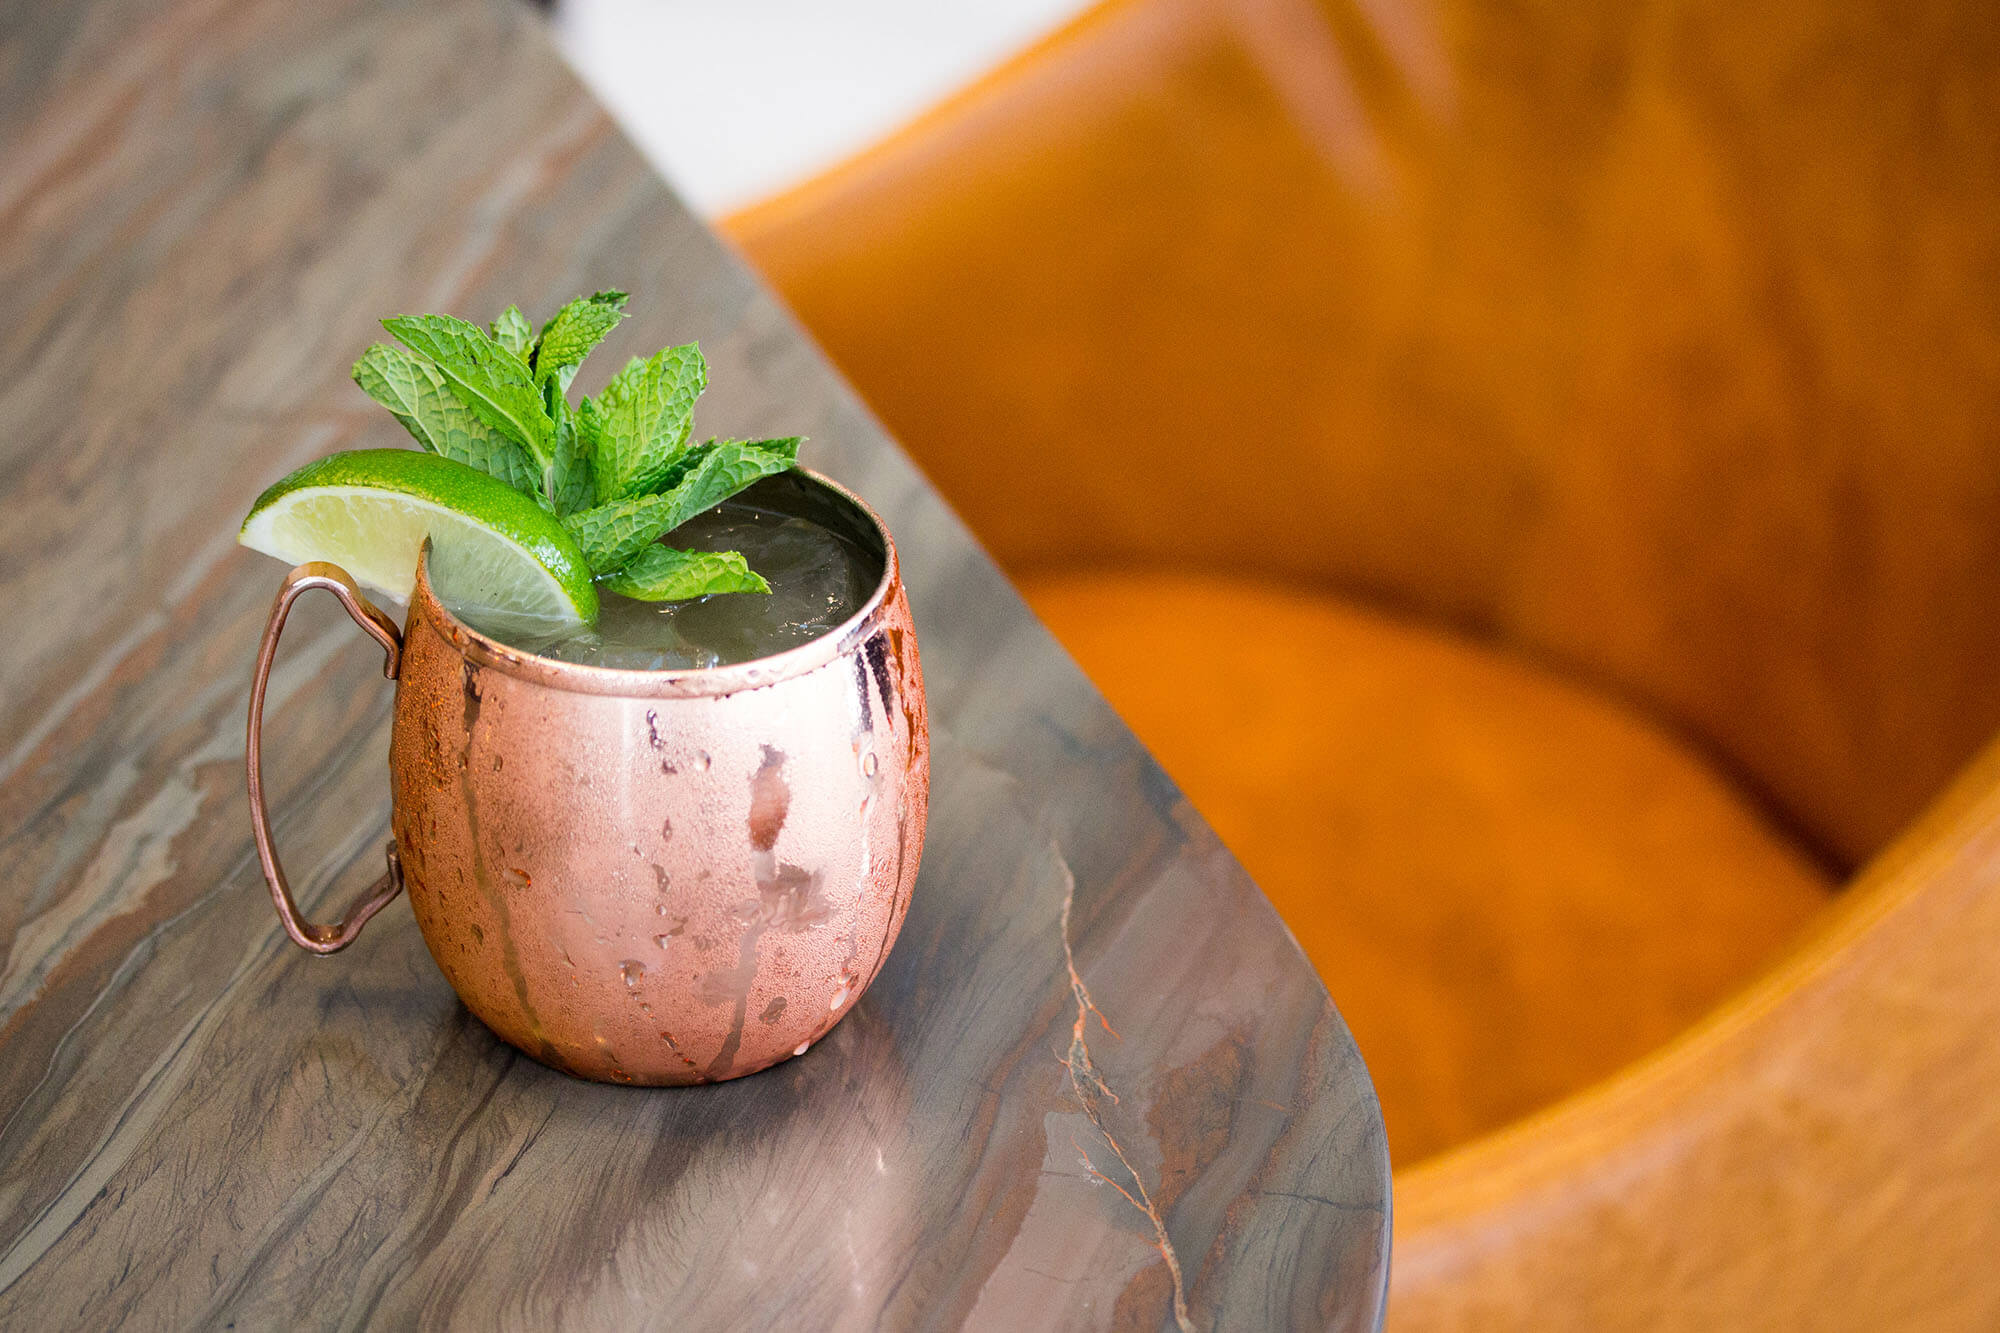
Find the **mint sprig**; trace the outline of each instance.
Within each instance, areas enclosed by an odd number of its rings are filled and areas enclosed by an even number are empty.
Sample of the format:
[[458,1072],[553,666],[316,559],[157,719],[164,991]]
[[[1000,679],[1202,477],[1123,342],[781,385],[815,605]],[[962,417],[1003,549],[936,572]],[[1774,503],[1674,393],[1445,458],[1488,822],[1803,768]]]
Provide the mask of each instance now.
[[652,358],[633,358],[606,386],[597,399],[585,401],[579,411],[579,427],[590,451],[599,501],[640,493],[643,478],[662,470],[683,452],[691,425],[694,402],[705,388],[707,367],[697,345],[664,348]]
[[477,326],[447,315],[396,316],[382,321],[384,327],[412,351],[428,359],[444,377],[454,395],[490,426],[525,447],[538,464],[547,469],[552,459],[554,424],[526,363]]
[[647,547],[620,571],[602,581],[612,591],[639,600],[678,600],[720,592],[770,592],[769,583],[749,568],[741,553],[688,551],[657,544]]
[[398,347],[376,344],[353,366],[353,378],[368,394],[390,410],[429,451],[467,464],[531,493],[539,483],[540,472],[523,446],[488,425],[450,390],[441,372],[430,361]]
[[568,303],[545,324],[533,347],[531,363],[538,380],[556,382],[559,394],[566,392],[577,369],[590,351],[594,349],[625,316],[626,293],[617,291],[602,291],[588,297],[580,297]]
[[533,330],[518,306],[511,305],[495,319],[490,327],[491,335],[502,347],[525,361],[529,355],[534,341]]
[[425,449],[484,471],[534,498],[575,536],[596,578],[612,591],[644,600],[677,600],[714,594],[770,591],[739,553],[682,551],[659,544],[661,537],[759,479],[795,466],[800,438],[688,442],[695,402],[707,384],[707,365],[696,343],[665,348],[650,358],[633,358],[597,396],[572,407],[565,396],[583,359],[625,318],[626,294],[607,290],[568,302],[535,333],[518,306],[509,306],[485,329],[445,314],[385,318],[383,325],[403,346],[373,345],[352,368],[355,383],[394,414]]

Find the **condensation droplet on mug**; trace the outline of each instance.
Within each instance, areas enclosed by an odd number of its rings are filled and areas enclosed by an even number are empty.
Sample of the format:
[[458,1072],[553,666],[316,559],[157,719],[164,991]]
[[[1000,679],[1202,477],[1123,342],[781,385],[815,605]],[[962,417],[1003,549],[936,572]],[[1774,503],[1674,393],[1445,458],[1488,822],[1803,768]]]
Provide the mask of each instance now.
[[[656,863],[651,865],[656,882],[657,889],[663,893],[668,891],[670,883],[670,876],[664,867]],[[664,903],[659,906],[660,913],[664,916],[666,909]]]
[[492,763],[492,770],[499,773],[503,767],[503,755],[496,754],[493,758]]
[[671,819],[665,819],[662,824],[661,831],[663,840],[671,840],[673,833],[672,823]]
[[805,1054],[812,1043],[808,1040],[799,1044],[793,1051],[793,1056],[801,1056]]
[[830,1000],[829,1011],[839,1009],[850,997],[856,989],[858,977],[849,967],[844,967],[838,979],[838,987]]
[[864,776],[872,779],[877,774],[879,763],[876,753],[871,749],[863,753],[861,757],[861,770]]
[[630,988],[636,987],[639,981],[645,974],[645,966],[636,960],[626,960],[619,967],[626,986]]
[[526,890],[532,886],[532,878],[525,872],[515,868],[509,868],[504,873],[503,877],[510,888],[518,890]]
[[672,936],[668,934],[661,934],[654,937],[654,942],[656,946],[663,950],[669,949]]
[[657,713],[653,710],[648,710],[645,715],[650,745],[656,750],[661,749],[663,743],[657,728]]
[[712,763],[712,759],[710,755],[706,750],[697,752],[697,765],[702,771],[706,771],[710,770]]

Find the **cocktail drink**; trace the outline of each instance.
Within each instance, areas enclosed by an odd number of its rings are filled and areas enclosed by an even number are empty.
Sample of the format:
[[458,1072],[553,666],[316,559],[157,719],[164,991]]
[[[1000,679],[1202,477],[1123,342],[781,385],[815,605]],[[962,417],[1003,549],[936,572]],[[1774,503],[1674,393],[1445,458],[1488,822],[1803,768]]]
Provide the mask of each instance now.
[[[620,293],[572,301],[534,337],[516,310],[485,329],[437,315],[384,322],[410,349],[372,347],[354,375],[426,448],[338,453],[297,471],[263,494],[242,528],[245,544],[295,562],[276,599],[253,679],[247,758],[254,834],[273,899],[290,938],[318,954],[342,949],[404,888],[433,959],[469,1008],[498,1035],[542,1062],[594,1080],[668,1085],[734,1078],[804,1052],[850,1009],[882,966],[910,903],[928,808],[928,731],[916,639],[891,535],[859,498],[794,465],[799,440],[688,442],[690,412],[707,370],[692,345],[633,360],[579,410],[562,397],[577,362],[623,311]],[[397,692],[390,750],[393,834],[387,875],[336,925],[315,924],[297,910],[272,841],[261,778],[261,706],[290,604],[312,588],[329,590],[384,649]],[[402,627],[365,599],[360,584],[409,601]]]
[[[927,809],[928,735],[914,630],[888,534],[857,500],[796,470],[762,481],[745,494],[746,508],[806,524],[804,573],[842,562],[865,575],[858,605],[815,634],[784,618],[774,625],[725,620],[696,652],[755,644],[754,629],[777,651],[718,665],[648,669],[569,661],[484,632],[451,612],[420,570],[404,638],[390,755],[395,841],[418,922],[440,968],[475,1014],[501,1036],[542,1061],[596,1079],[649,1083],[699,1082],[738,1076],[804,1051],[849,1010],[883,964],[911,901]],[[673,624],[688,612],[756,595],[689,603],[632,636],[589,641],[578,655],[681,652],[690,635]],[[769,571],[772,606],[787,598],[782,565]]]
[[860,607],[881,575],[880,558],[864,552],[855,540],[798,512],[798,496],[788,487],[761,482],[754,490],[696,516],[661,539],[678,548],[708,552],[738,551],[771,586],[766,595],[727,594],[664,602],[644,601],[601,590],[597,624],[549,624],[523,620],[455,596],[446,571],[433,560],[432,579],[445,606],[471,625],[528,652],[577,664],[633,670],[682,670],[734,664],[782,652],[836,628]]

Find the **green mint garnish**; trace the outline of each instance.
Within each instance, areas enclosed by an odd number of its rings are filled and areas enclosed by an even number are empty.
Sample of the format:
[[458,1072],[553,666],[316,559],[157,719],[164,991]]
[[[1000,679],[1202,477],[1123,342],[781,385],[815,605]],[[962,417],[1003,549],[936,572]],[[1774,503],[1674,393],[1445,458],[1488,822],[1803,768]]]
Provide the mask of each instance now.
[[648,472],[664,467],[685,448],[695,400],[706,387],[707,367],[697,345],[667,348],[648,359],[633,358],[606,386],[596,399],[584,401],[579,413],[579,428],[592,453],[597,499],[603,503],[641,493],[639,482]]
[[579,431],[576,411],[559,397],[554,401],[557,420],[556,446],[546,486],[547,501],[553,512],[562,519],[591,506],[596,498],[588,451]]
[[539,470],[523,447],[486,423],[450,390],[444,377],[432,363],[401,348],[377,344],[355,363],[352,373],[355,382],[374,399],[390,410],[420,443],[432,452],[470,465],[531,494],[540,483]]
[[528,357],[533,343],[533,330],[519,308],[511,305],[493,321],[490,330],[493,339],[508,351],[525,361]]
[[454,394],[482,420],[525,447],[538,464],[547,469],[552,458],[554,425],[526,363],[477,326],[448,315],[397,316],[382,321],[383,327],[414,352],[428,359],[442,373]]
[[749,568],[741,553],[687,551],[656,544],[646,548],[619,572],[602,580],[608,589],[636,600],[656,601],[677,600],[721,592],[770,592],[768,582]]
[[644,600],[676,600],[720,593],[770,591],[739,553],[682,551],[658,544],[662,536],[760,479],[795,466],[800,438],[688,444],[695,402],[707,384],[707,365],[697,344],[668,347],[649,358],[633,358],[597,396],[572,407],[565,396],[583,359],[625,318],[626,294],[607,290],[566,303],[536,334],[518,306],[509,306],[485,329],[444,314],[386,318],[382,325],[404,346],[374,345],[353,366],[355,383],[394,414],[426,450],[481,470],[531,497],[572,534],[595,576],[609,589]]
[[714,442],[684,452],[693,465],[673,473],[673,482],[650,494],[637,494],[563,518],[595,572],[601,575],[617,571],[659,538],[761,478],[794,467],[799,439]]
[[605,291],[570,301],[545,326],[534,344],[531,363],[538,380],[556,382],[558,394],[566,392],[579,365],[625,316],[626,293]]

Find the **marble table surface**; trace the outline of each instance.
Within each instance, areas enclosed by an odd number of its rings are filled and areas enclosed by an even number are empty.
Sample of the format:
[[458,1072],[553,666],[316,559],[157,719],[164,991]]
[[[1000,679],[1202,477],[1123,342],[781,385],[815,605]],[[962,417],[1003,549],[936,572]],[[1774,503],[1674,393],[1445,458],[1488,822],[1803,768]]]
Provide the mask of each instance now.
[[[559,62],[531,11],[503,0],[44,0],[0,15],[0,461],[0,1327],[853,1327],[1369,1329],[1380,1325],[1388,1265],[1390,1172],[1369,1075],[1324,988],[1260,893],[772,297],[670,194]],[[548,308],[607,285],[635,292],[634,310],[582,387],[633,352],[698,337],[714,366],[698,429],[811,436],[807,459],[873,499],[902,546],[930,690],[934,764],[930,834],[906,929],[875,987],[809,1055],[733,1084],[672,1091],[590,1085],[540,1067],[493,1038],[454,998],[400,902],[342,955],[311,958],[281,935],[255,860],[242,781],[243,717],[253,653],[280,567],[232,544],[237,521],[262,485],[330,449],[400,443],[397,427],[346,378],[382,313]],[[331,605],[301,605],[274,678],[266,763],[276,827],[304,905],[325,917],[376,874],[387,827],[387,690],[378,656]]]

